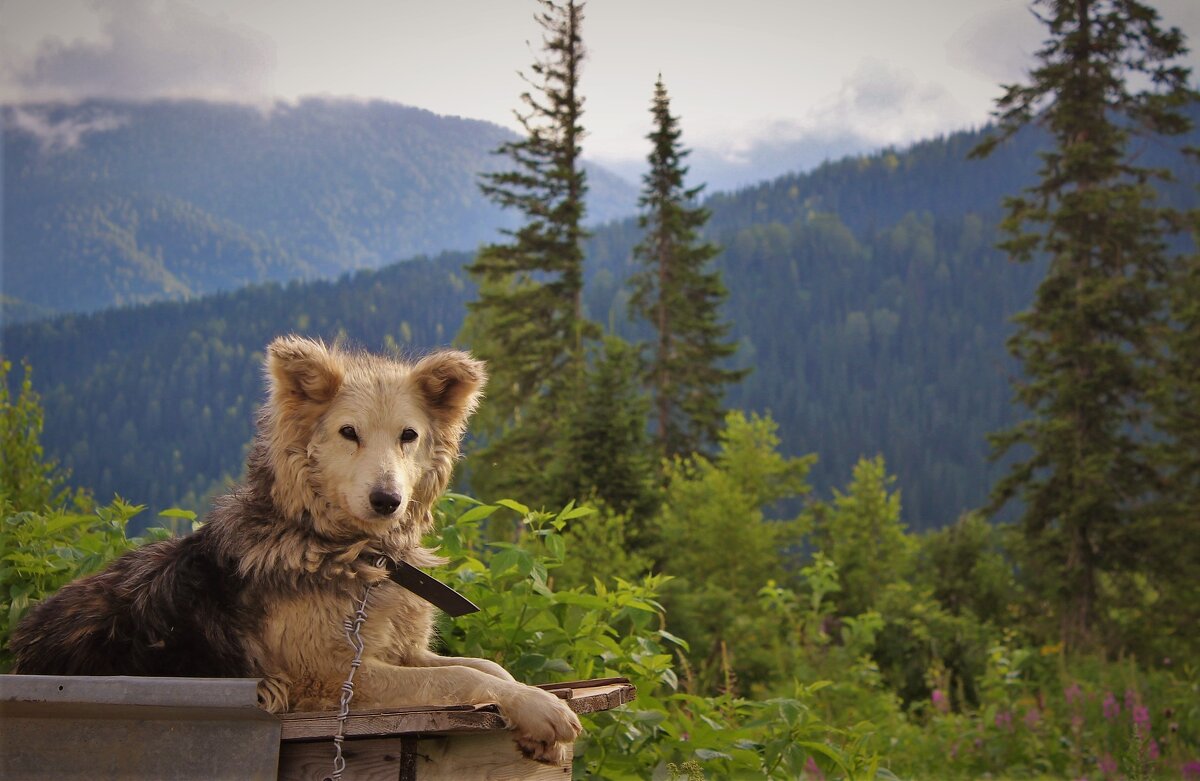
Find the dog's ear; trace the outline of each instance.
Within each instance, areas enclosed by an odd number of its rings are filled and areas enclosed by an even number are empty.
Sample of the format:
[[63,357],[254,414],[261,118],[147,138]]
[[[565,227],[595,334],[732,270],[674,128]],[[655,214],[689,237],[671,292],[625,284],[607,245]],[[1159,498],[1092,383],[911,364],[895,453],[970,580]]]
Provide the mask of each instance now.
[[268,347],[266,364],[274,397],[280,402],[324,404],[332,400],[341,386],[344,375],[344,367],[338,356],[319,341],[291,335],[276,338]]
[[454,426],[462,425],[475,409],[481,397],[486,378],[485,364],[460,351],[447,350],[432,354],[420,360],[414,368],[413,375],[420,391],[432,412],[445,422]]

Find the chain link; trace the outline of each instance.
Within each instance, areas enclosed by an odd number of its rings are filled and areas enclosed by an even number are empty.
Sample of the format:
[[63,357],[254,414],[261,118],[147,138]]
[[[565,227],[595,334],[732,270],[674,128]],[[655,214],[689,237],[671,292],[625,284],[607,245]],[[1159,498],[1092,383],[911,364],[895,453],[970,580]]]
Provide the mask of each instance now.
[[[343,753],[345,726],[350,710],[350,703],[354,696],[354,679],[357,669],[361,666],[364,643],[360,631],[367,618],[366,610],[368,599],[374,584],[367,583],[359,604],[352,617],[345,618],[343,628],[348,642],[354,650],[354,654],[347,677],[343,683],[341,689],[337,731],[333,739],[335,751],[333,763],[334,769],[330,781],[342,781],[342,775],[346,767],[346,762]],[[386,558],[381,556],[375,561],[375,566],[382,568],[386,563]]]

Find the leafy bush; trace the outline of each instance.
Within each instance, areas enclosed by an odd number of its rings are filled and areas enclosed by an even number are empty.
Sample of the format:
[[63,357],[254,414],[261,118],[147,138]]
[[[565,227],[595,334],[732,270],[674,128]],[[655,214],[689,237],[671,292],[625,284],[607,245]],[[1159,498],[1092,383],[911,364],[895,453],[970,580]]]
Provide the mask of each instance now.
[[[826,722],[820,714],[816,694],[829,683],[796,684],[787,696],[755,701],[730,696],[704,697],[679,691],[675,665],[688,644],[668,631],[659,593],[670,577],[659,574],[555,589],[555,572],[567,558],[564,529],[593,515],[593,509],[568,506],[558,514],[535,511],[509,500],[486,506],[464,496],[452,495],[441,504],[437,544],[451,560],[441,574],[481,607],[481,611],[442,626],[441,637],[448,653],[494,658],[521,679],[533,682],[617,676],[629,677],[638,689],[638,699],[626,708],[585,716],[586,732],[577,747],[576,771],[579,777],[599,779],[647,778],[680,766],[721,778],[829,778],[868,779],[890,777],[869,745],[874,731],[868,722],[841,729]],[[516,513],[521,531],[518,542],[485,542],[479,526],[499,513]]]

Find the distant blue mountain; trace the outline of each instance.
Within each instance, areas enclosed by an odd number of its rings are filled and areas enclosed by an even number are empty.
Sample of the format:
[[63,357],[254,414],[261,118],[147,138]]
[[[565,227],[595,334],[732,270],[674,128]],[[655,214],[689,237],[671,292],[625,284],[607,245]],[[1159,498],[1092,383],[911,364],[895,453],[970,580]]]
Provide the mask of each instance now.
[[[124,304],[191,297],[259,282],[333,276],[352,269],[377,267],[415,254],[475,249],[512,220],[480,195],[477,175],[507,163],[491,151],[516,135],[496,125],[384,102],[313,99],[264,111],[249,106],[195,101],[113,102],[3,106],[3,286],[5,319],[10,322],[45,312],[89,311]],[[637,187],[599,168],[589,167],[589,222],[600,222],[633,213]]]

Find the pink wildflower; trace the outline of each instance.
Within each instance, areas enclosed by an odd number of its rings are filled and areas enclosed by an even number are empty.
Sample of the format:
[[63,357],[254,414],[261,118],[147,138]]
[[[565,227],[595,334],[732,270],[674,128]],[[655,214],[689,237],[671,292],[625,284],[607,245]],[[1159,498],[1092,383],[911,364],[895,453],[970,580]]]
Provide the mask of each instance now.
[[931,696],[932,704],[936,710],[943,713],[948,712],[949,708],[949,703],[945,694],[939,689],[934,689]]
[[1107,692],[1104,700],[1102,704],[1103,714],[1105,719],[1111,721],[1117,718],[1120,712],[1120,706],[1111,692]]
[[806,760],[804,771],[804,776],[819,781],[825,781],[825,776],[811,755]]
[[1040,721],[1040,714],[1037,708],[1032,708],[1026,712],[1024,719],[1025,724],[1030,730],[1035,729]]
[[1007,711],[1001,711],[996,713],[994,720],[995,726],[999,729],[1006,729],[1011,731],[1012,727],[1012,714]]
[[1118,768],[1116,760],[1110,754],[1104,753],[1099,759],[1099,768],[1102,774],[1106,776],[1110,775],[1116,772]]
[[1158,760],[1161,754],[1159,745],[1156,740],[1152,738],[1149,742],[1147,753],[1149,759],[1153,761]]
[[1125,693],[1125,706],[1127,710],[1132,711],[1138,700],[1137,694],[1134,689],[1127,689]]
[[1066,702],[1069,706],[1075,704],[1081,697],[1082,691],[1077,683],[1073,683],[1063,691]]
[[1150,731],[1150,718],[1148,708],[1144,706],[1135,706],[1132,710],[1132,719],[1139,735],[1148,735]]
[[1181,767],[1182,776],[1185,781],[1200,781],[1200,760],[1193,760],[1183,764]]

